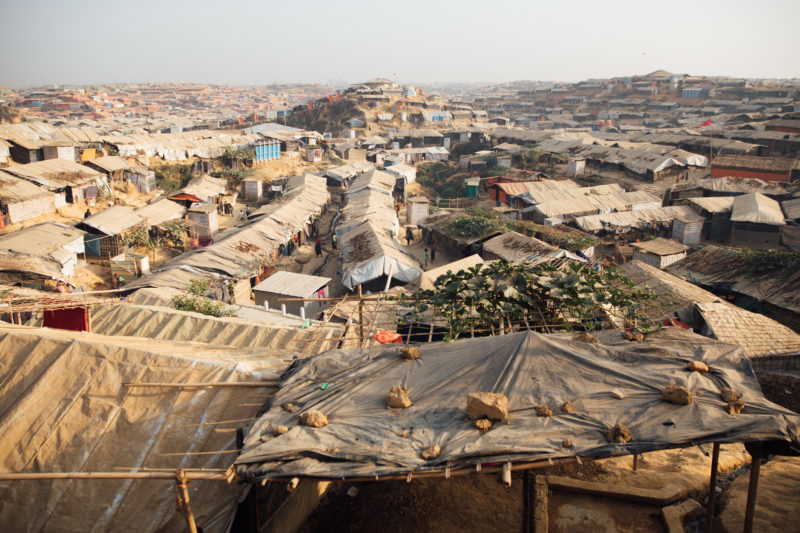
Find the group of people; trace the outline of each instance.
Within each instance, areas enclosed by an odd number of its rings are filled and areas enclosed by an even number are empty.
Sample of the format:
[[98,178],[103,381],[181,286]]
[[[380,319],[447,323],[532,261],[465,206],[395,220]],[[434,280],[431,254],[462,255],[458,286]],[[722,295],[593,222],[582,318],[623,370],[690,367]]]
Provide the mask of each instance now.
[[[423,260],[426,267],[435,261],[437,245],[432,233],[428,232],[423,234],[423,239],[427,241],[427,247],[424,248]],[[410,226],[406,228],[405,238],[409,247],[414,241],[414,236],[412,228]]]

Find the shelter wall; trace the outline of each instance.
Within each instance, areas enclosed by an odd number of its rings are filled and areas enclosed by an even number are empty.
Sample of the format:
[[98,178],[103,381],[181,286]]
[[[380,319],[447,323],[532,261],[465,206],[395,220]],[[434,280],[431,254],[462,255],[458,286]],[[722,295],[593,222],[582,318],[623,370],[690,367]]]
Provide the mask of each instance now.
[[8,215],[11,224],[20,222],[47,214],[55,212],[55,195],[48,195],[13,203],[8,205]]
[[766,181],[789,182],[791,179],[791,173],[780,173],[761,171],[756,171],[740,169],[713,167],[711,171],[711,178],[724,177],[736,177],[760,179]]
[[733,222],[731,232],[731,243],[737,245],[745,246],[758,249],[767,249],[778,248],[780,241],[780,227],[771,225],[750,223],[746,222]]

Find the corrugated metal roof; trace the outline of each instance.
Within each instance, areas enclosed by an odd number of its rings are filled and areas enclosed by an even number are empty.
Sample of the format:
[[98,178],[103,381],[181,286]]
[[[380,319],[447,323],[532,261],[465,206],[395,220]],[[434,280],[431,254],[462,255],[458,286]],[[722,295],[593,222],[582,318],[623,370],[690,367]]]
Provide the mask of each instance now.
[[278,271],[253,287],[253,291],[266,292],[290,296],[290,297],[303,298],[311,297],[321,288],[328,284],[331,280],[331,278],[310,275],[285,271]]
[[777,201],[770,198],[759,193],[751,193],[739,196],[734,199],[731,220],[737,222],[746,222],[759,223],[773,225],[785,225],[785,219],[780,205]]

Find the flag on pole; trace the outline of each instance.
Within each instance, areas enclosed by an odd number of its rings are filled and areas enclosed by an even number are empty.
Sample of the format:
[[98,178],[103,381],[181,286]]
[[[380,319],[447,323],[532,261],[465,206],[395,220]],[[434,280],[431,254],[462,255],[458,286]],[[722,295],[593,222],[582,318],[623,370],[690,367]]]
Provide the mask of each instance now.
[[701,127],[710,126],[711,124],[711,119],[709,118],[708,120],[698,126]]

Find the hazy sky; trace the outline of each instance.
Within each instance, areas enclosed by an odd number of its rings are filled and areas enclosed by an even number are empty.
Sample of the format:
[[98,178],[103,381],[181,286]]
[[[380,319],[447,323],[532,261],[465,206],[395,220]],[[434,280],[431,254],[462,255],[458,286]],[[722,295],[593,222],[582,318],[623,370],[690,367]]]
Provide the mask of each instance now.
[[231,84],[266,84],[276,82],[326,82],[330,80],[361,81],[380,76],[406,82],[546,80],[576,81],[589,78],[643,74],[660,68],[681,73],[754,77],[800,77],[800,43],[795,26],[800,18],[800,0],[651,1],[517,0],[382,1],[328,0],[190,0],[0,0],[0,45],[0,85],[25,86],[58,83],[90,84],[95,83],[180,81]]

